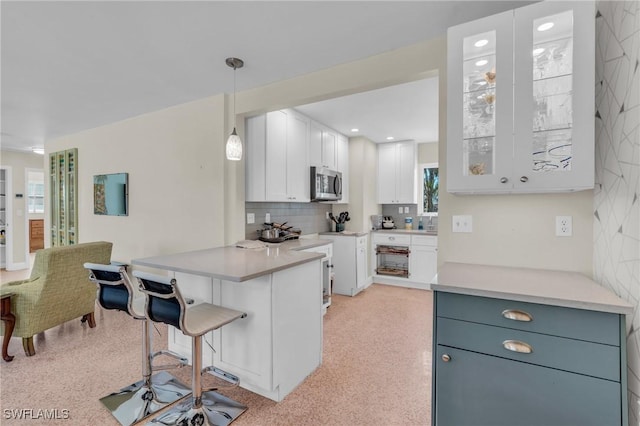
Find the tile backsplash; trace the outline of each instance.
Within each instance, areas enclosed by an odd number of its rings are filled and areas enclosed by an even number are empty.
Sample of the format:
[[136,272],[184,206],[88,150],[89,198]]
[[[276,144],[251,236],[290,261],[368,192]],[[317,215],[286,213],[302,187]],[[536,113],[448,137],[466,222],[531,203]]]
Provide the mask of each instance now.
[[[403,230],[405,227],[405,218],[410,217],[412,218],[412,223],[413,229],[417,230],[419,225],[419,218],[416,204],[386,204],[382,206],[382,216],[392,216],[394,220],[396,227]],[[438,221],[438,216],[433,216],[431,217],[423,217],[423,225],[426,230],[428,224],[430,224],[437,229]],[[409,209],[408,213],[404,213],[405,206]],[[399,213],[399,208],[403,208],[403,213]]]
[[326,218],[327,212],[332,212],[332,205],[321,203],[291,203],[285,202],[281,203],[269,202],[245,202],[245,214],[253,213],[255,216],[255,224],[245,224],[245,239],[258,239],[257,231],[262,229],[265,221],[265,216],[268,212],[271,217],[271,222],[282,223],[287,222],[287,224],[296,228],[300,228],[303,234],[310,234],[330,231],[332,222]]

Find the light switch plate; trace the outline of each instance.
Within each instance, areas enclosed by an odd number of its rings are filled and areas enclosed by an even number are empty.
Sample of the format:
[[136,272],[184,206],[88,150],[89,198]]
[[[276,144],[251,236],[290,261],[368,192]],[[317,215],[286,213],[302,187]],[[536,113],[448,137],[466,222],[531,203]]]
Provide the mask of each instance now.
[[453,215],[452,218],[452,232],[456,232],[471,233],[472,231],[472,215]]
[[255,214],[253,213],[247,213],[247,224],[251,224],[255,223]]

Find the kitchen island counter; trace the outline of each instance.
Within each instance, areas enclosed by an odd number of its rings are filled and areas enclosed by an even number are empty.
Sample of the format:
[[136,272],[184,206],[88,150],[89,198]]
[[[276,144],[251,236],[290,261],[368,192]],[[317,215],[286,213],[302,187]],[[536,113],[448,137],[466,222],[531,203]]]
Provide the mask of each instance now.
[[309,239],[299,239],[276,244],[267,244],[266,248],[252,249],[239,248],[234,246],[221,247],[131,260],[132,264],[142,266],[215,278],[229,281],[242,282],[308,262],[323,258],[322,253],[302,252],[301,250],[328,244],[327,240]]
[[[322,362],[322,301],[323,253],[305,252],[300,250],[331,244],[326,240],[306,238],[254,249],[229,246],[131,260],[133,264],[168,271],[168,275],[174,277],[183,296],[244,312],[248,316],[204,335],[208,344],[203,346],[203,365],[213,365],[239,377],[241,387],[275,401],[280,401],[307,378]],[[172,327],[168,329],[168,348],[191,360],[192,340]]]

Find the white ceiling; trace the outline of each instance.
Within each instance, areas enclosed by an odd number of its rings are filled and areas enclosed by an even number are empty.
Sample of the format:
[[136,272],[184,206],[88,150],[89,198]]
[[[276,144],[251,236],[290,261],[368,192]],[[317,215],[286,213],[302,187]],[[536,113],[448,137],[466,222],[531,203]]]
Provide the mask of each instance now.
[[[33,146],[43,146],[47,140],[182,103],[233,90],[233,72],[224,64],[225,57],[236,56],[245,60],[245,67],[237,71],[237,90],[241,91],[363,58],[443,35],[447,27],[529,3],[524,1],[286,1],[282,2],[262,1],[132,1],[124,2],[70,1],[1,1],[0,5],[1,83],[1,145],[3,149],[26,150]],[[303,108],[320,121],[348,135],[347,127],[358,126],[367,137],[376,140],[387,134],[398,135],[396,139],[434,140],[433,127],[427,120],[432,114],[434,94],[428,94],[423,98],[403,85],[377,91],[381,98],[372,100],[373,93],[352,96],[339,102],[348,107],[349,115],[330,101]],[[418,129],[414,131],[402,106],[426,112],[420,114]],[[425,86],[417,90],[426,91],[433,81],[411,83]],[[385,106],[395,105],[389,112]]]

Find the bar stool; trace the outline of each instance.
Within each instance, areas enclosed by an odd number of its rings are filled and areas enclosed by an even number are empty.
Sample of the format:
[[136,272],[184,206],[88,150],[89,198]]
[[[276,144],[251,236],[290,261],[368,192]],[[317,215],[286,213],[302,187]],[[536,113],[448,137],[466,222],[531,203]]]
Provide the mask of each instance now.
[[[100,399],[103,404],[120,423],[128,426],[138,422],[163,409],[167,406],[189,395],[191,390],[166,371],[158,371],[173,368],[183,367],[188,364],[188,359],[166,350],[151,353],[151,330],[152,322],[147,319],[144,308],[145,296],[135,291],[124,266],[85,263],[84,267],[90,271],[90,280],[97,284],[97,300],[101,307],[108,310],[118,310],[123,311],[142,323],[142,380],[136,382]],[[153,366],[153,359],[161,354],[177,359],[177,363],[158,366]],[[151,374],[155,371],[159,373]]]
[[149,320],[173,325],[184,334],[192,337],[192,396],[177,404],[172,408],[153,419],[149,424],[176,425],[216,425],[225,426],[229,424],[245,411],[247,407],[213,391],[219,388],[202,388],[202,374],[209,372],[234,386],[238,386],[239,380],[236,376],[215,367],[202,368],[202,336],[240,318],[245,318],[247,313],[207,303],[188,303],[181,294],[174,279],[134,270],[133,274],[140,284],[140,290],[147,296],[146,311]]

